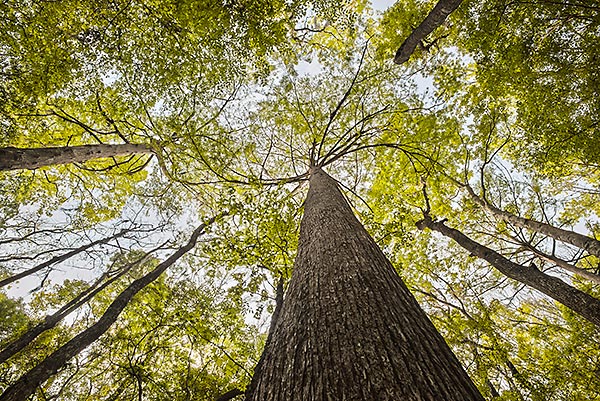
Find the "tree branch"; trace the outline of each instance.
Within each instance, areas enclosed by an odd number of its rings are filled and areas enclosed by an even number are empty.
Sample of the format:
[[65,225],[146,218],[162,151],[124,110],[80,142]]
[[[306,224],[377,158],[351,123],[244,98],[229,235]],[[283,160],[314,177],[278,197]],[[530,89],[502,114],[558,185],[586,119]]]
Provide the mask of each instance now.
[[398,64],[402,64],[409,60],[418,44],[422,42],[425,38],[445,21],[449,14],[456,10],[463,0],[440,0],[433,9],[421,23],[417,28],[415,28],[398,49],[394,58],[394,63]]

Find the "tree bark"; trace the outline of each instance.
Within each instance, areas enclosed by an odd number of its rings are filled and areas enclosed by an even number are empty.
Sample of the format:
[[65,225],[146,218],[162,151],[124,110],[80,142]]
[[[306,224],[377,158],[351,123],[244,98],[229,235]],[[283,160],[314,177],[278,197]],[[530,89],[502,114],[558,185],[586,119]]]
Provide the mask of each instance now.
[[37,365],[22,376],[14,383],[6,389],[0,397],[0,401],[24,401],[36,391],[37,387],[43,383],[65,365],[66,362],[78,354],[108,330],[131,300],[138,292],[154,281],[169,267],[185,254],[193,248],[198,238],[204,231],[206,227],[214,222],[217,217],[213,217],[208,223],[200,225],[193,233],[187,244],[180,248],[168,258],[147,274],[131,283],[127,288],[116,297],[98,321],[66,343]]
[[291,281],[272,335],[266,345],[260,364],[247,391],[246,401],[309,401],[344,400],[369,401],[484,400],[458,361],[377,245],[354,215],[334,180],[319,168],[313,168],[301,226],[299,248]]
[[466,185],[466,189],[474,201],[486,210],[496,217],[512,224],[518,227],[527,229],[538,232],[542,234],[547,235],[559,241],[570,244],[582,249],[595,256],[600,257],[600,241],[576,232],[559,228],[548,224],[520,217],[500,209],[478,196],[470,186]]
[[114,239],[118,239],[131,230],[123,229],[118,233],[109,237],[103,238],[77,248],[62,255],[57,256],[22,272],[15,274],[0,281],[0,288],[5,286],[20,279],[30,275],[55,264],[63,262],[68,259],[97,245],[105,244]]
[[394,58],[394,63],[398,64],[402,64],[407,61],[413,53],[418,44],[422,42],[425,38],[445,21],[449,14],[456,10],[463,0],[440,0],[433,9],[421,23],[417,28],[415,28],[398,49]]
[[95,144],[90,145],[38,148],[20,148],[12,147],[0,148],[0,171],[27,169],[31,170],[46,166],[74,163],[80,163],[94,159],[105,158],[135,154],[143,154],[152,153],[152,151],[148,146],[141,144]]
[[571,309],[599,327],[600,327],[600,300],[593,297],[571,286],[559,279],[548,275],[534,267],[523,266],[512,262],[493,250],[478,243],[469,238],[461,232],[447,226],[442,222],[435,222],[427,215],[424,220],[417,223],[418,229],[430,228],[452,239],[472,254],[486,261],[499,271],[508,277],[540,291],[556,301]]

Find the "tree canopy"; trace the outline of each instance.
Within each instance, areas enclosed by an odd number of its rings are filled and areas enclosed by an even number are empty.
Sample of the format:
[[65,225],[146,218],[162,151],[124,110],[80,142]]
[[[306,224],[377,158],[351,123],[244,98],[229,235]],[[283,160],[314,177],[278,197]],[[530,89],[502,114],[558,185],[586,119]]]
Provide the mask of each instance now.
[[[351,207],[453,351],[485,400],[600,400],[600,328],[596,304],[600,301],[600,1],[398,1],[380,10],[367,1],[298,0],[165,0],[39,1],[9,0],[0,4],[0,248],[0,384],[1,400],[15,399],[35,369],[51,373],[31,389],[31,400],[224,400],[245,394],[268,338],[271,318],[287,292],[299,246],[300,224],[309,178],[316,167],[336,179]],[[61,364],[44,365],[60,354]]]

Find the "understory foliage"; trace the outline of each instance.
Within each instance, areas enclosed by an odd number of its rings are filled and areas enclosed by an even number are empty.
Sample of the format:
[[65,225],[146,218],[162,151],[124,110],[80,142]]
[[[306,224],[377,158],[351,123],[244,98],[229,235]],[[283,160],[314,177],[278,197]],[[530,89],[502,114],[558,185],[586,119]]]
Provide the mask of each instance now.
[[493,216],[471,197],[465,185],[495,207],[516,215],[598,238],[600,234],[600,1],[466,1],[418,47],[407,64],[393,65],[392,57],[401,43],[432,9],[436,2],[401,0],[381,12],[364,0],[221,0],[36,1],[7,0],[0,5],[0,147],[31,148],[130,143],[147,145],[153,152],[0,173],[0,281],[35,267],[39,269],[0,288],[0,348],[6,347],[71,302],[93,293],[0,366],[0,392],[101,317],[118,295],[183,246],[195,228],[210,221],[194,247],[133,298],[109,330],[35,389],[34,400],[214,400],[231,389],[245,389],[260,357],[275,304],[277,284],[291,279],[309,167],[318,165],[336,178],[363,224],[379,244],[487,400],[600,400],[600,329],[570,309],[506,276],[443,236],[414,226],[427,213],[518,264],[542,270],[599,299],[600,285],[539,256],[544,253],[593,274],[600,274],[599,256]]

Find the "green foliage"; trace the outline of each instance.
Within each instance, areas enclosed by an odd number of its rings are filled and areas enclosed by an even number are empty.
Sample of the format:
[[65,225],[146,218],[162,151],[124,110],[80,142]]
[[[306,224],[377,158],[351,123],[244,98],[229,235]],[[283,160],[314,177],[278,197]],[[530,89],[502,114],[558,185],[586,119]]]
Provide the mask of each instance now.
[[505,112],[515,119],[516,125],[511,131],[515,146],[510,149],[511,158],[534,163],[541,173],[560,176],[571,171],[564,162],[566,158],[573,163],[597,164],[599,135],[597,130],[600,106],[596,95],[600,84],[598,72],[598,27],[600,23],[598,12],[600,3],[593,1],[585,4],[564,2],[514,3],[499,1],[469,2],[469,7],[464,10],[461,22],[464,26],[460,36],[460,44],[473,57],[476,83],[473,87],[473,101],[485,104],[504,102],[507,106]]
[[[523,264],[534,260],[514,238],[529,241],[560,256],[573,256],[573,250],[489,217],[460,188],[457,182],[469,182],[505,211],[598,234],[599,95],[599,2],[537,2],[467,1],[429,38],[405,66],[390,68],[393,52],[435,4],[431,1],[400,1],[379,16],[363,1],[303,0],[167,1],[5,1],[0,6],[0,145],[36,147],[108,143],[146,144],[155,154],[94,160],[78,165],[47,166],[34,171],[0,172],[0,233],[23,236],[23,242],[0,241],[3,277],[18,264],[37,263],[50,243],[65,243],[60,231],[25,239],[30,231],[50,227],[66,215],[71,228],[91,230],[118,221],[131,221],[164,230],[106,246],[110,250],[60,268],[66,277],[27,295],[23,301],[0,294],[0,342],[5,343],[88,288],[101,270],[121,267],[169,238],[175,248],[199,217],[227,214],[210,227],[192,252],[134,298],[110,330],[38,390],[37,399],[94,400],[138,399],[213,400],[233,387],[245,388],[263,347],[277,282],[291,279],[309,164],[319,163],[343,185],[351,203],[487,398],[499,400],[600,400],[598,330],[570,311],[506,278],[444,239],[415,229],[426,208],[424,183],[431,214]],[[126,286],[157,265],[168,252],[162,250],[132,270],[0,368],[0,386],[4,388],[99,317]],[[550,270],[587,293],[598,296],[598,287],[554,269]],[[598,271],[597,257],[574,258],[579,267]],[[311,63],[319,71],[301,73],[300,61]],[[27,259],[14,262],[15,242]],[[70,273],[73,267],[90,269],[87,274]],[[25,296],[25,284],[9,291]]]
[[0,343],[6,343],[7,339],[22,331],[26,327],[29,322],[29,318],[24,309],[24,306],[22,300],[14,300],[8,297],[4,293],[0,293]]
[[[85,365],[85,369],[73,379],[75,384],[63,395],[76,399],[135,398],[141,393],[146,399],[164,399],[165,395],[172,399],[211,400],[228,390],[230,386],[244,386],[249,379],[243,367],[252,368],[252,358],[257,359],[256,350],[248,346],[256,332],[245,326],[239,305],[231,303],[218,288],[212,288],[206,283],[199,286],[189,281],[168,283],[162,280],[153,284],[140,293],[128,307],[117,325],[90,349],[90,361]],[[87,378],[93,375],[96,379],[94,387],[88,387]]]
[[382,59],[391,60],[402,42],[421,22],[425,18],[429,11],[435,4],[435,2],[429,1],[410,0],[408,1],[397,2],[385,12],[380,22],[376,40],[378,45],[378,51]]

